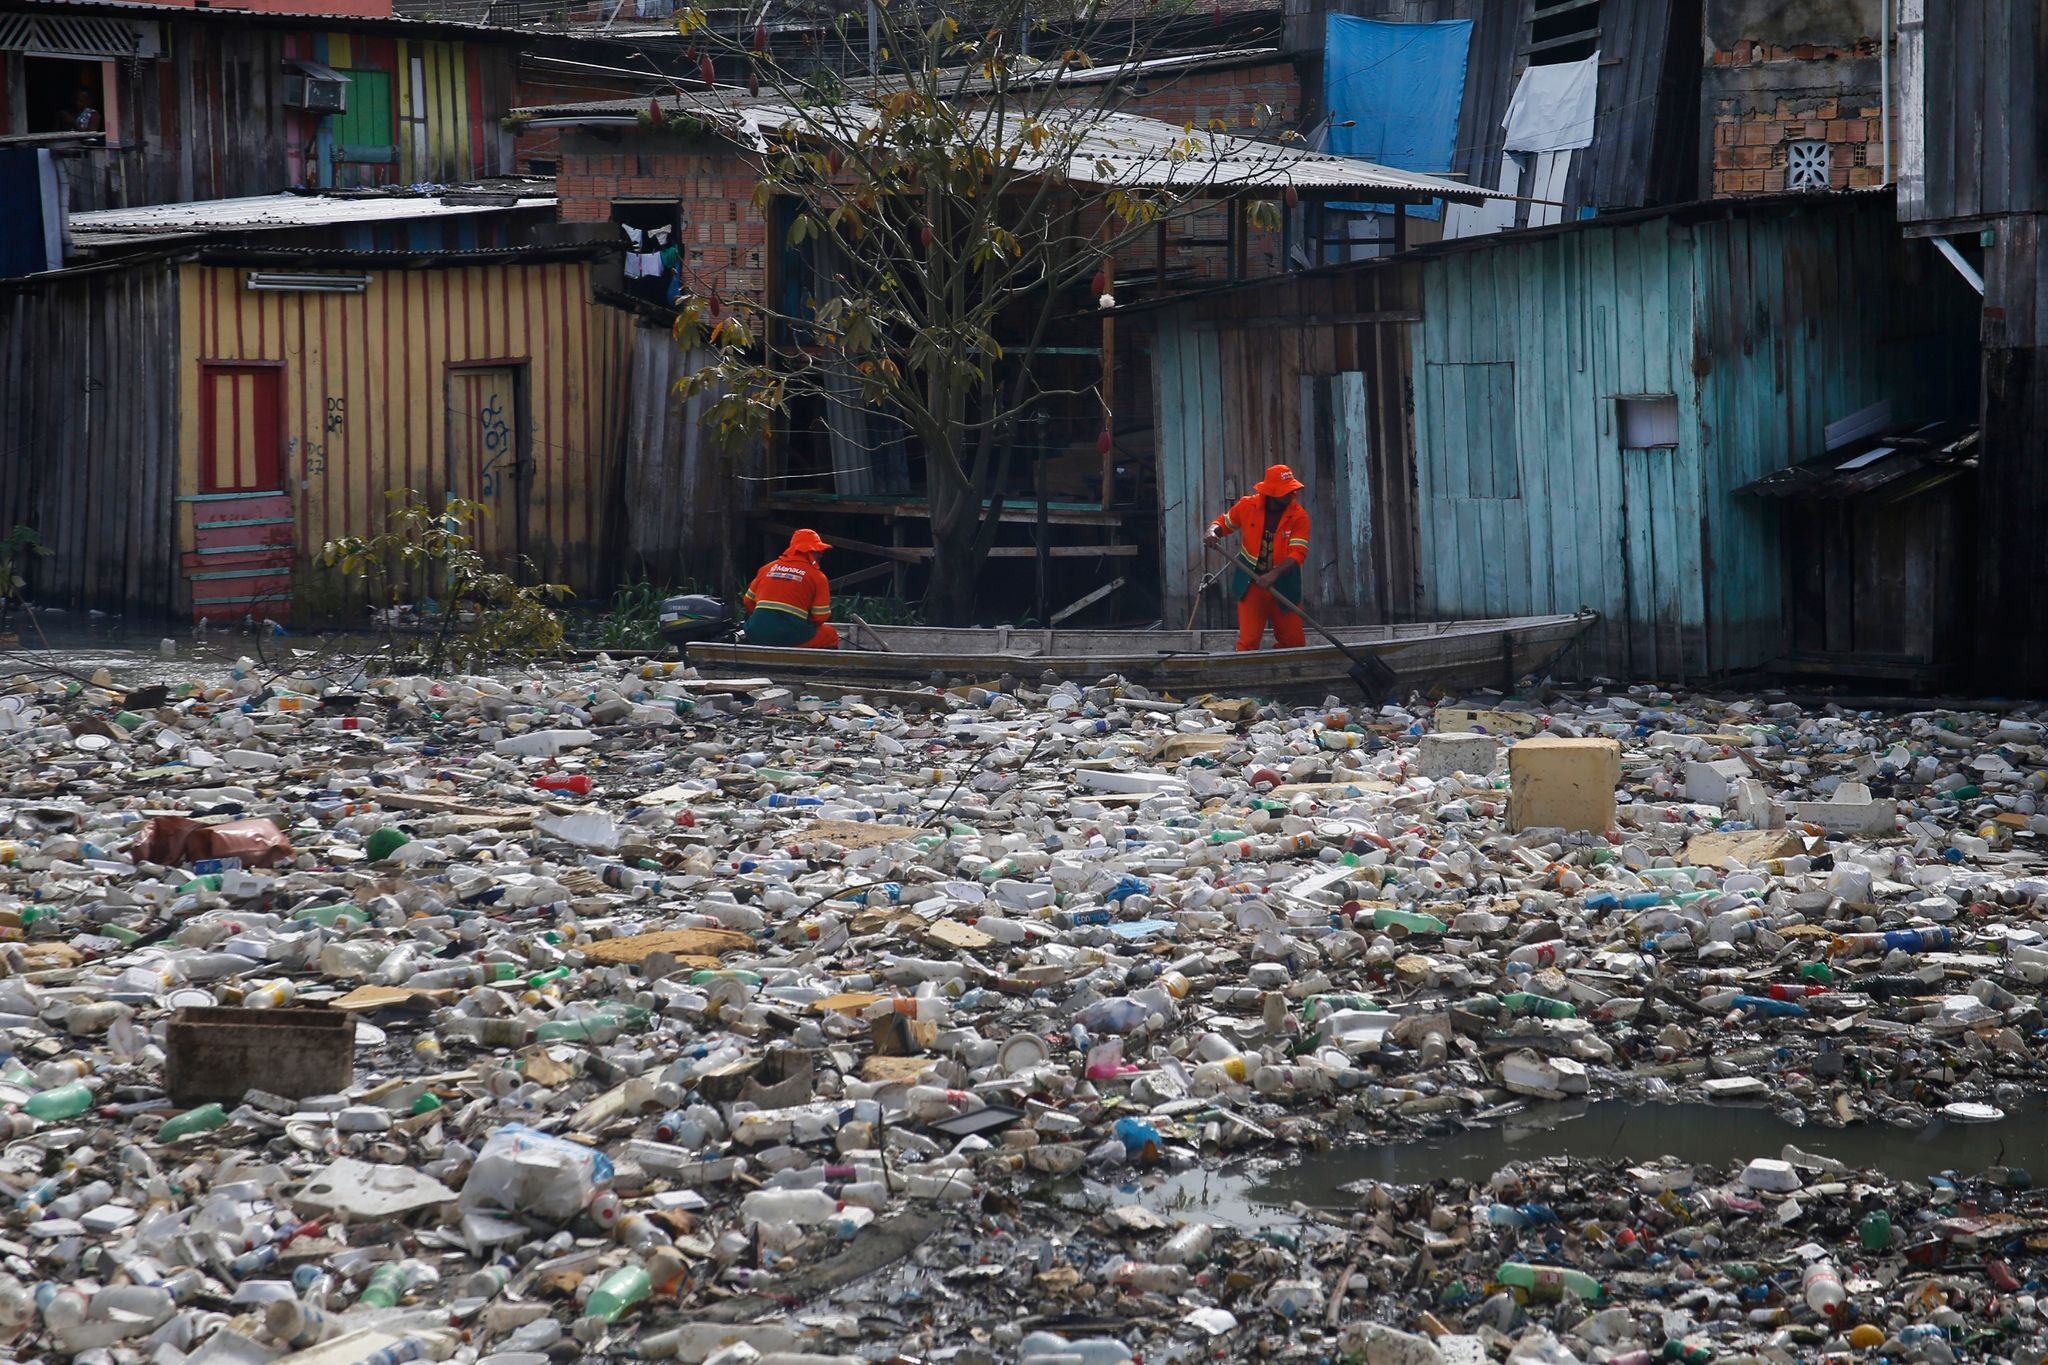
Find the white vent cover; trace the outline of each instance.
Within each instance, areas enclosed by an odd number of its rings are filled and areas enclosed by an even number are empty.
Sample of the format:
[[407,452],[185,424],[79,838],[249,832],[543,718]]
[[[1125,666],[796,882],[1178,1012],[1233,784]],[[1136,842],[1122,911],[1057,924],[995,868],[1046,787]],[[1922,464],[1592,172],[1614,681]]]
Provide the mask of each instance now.
[[152,58],[161,54],[157,24],[99,17],[41,15],[0,13],[0,50],[19,51],[32,54],[93,59]]

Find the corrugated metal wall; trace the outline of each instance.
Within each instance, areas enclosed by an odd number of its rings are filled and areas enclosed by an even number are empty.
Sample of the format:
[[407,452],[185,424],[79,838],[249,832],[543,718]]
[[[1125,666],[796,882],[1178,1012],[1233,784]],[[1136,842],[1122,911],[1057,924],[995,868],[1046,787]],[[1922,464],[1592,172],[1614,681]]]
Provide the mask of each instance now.
[[[1821,455],[1825,424],[1889,397],[1897,423],[1971,411],[1970,303],[1897,236],[1883,201],[1583,227],[1441,254],[1424,264],[1423,326],[1415,330],[1416,442],[1425,615],[1477,617],[1596,608],[1604,620],[1587,642],[1587,667],[1620,676],[1674,679],[1765,664],[1783,649],[1780,559],[1769,513],[1732,491],[1769,471]],[[1639,395],[1676,397],[1677,447],[1624,450],[1617,399]],[[1507,367],[1513,421],[1502,428],[1497,367]],[[1513,464],[1516,492],[1495,473]]]
[[144,615],[167,612],[176,563],[171,497],[178,423],[178,388],[173,375],[179,303],[174,271],[166,264],[152,263],[125,270],[91,274],[20,290],[0,290],[0,393],[6,394],[4,434],[0,434],[0,530],[20,524],[34,528],[55,553],[26,568],[35,602],[77,609],[89,606]]
[[[1309,487],[1303,498],[1312,526],[1304,606],[1333,622],[1363,623],[1414,618],[1413,489],[1409,458],[1407,332],[1414,315],[1412,277],[1397,269],[1323,272],[1179,306],[1161,313],[1154,341],[1154,388],[1158,427],[1162,610],[1165,621],[1184,624],[1196,581],[1217,562],[1200,545],[1205,525],[1251,488],[1269,463],[1291,463]],[[1218,627],[1235,621],[1222,592],[1210,594],[1202,621]]]
[[[513,519],[523,489],[527,553],[543,576],[588,592],[609,583],[607,509],[618,485],[627,323],[622,314],[591,302],[588,263],[572,262],[373,271],[362,294],[272,293],[246,290],[241,269],[192,265],[181,269],[179,494],[199,494],[199,374],[204,362],[275,362],[283,365],[283,469],[295,502],[300,609],[318,615],[341,606],[307,569],[324,540],[379,528],[387,489],[411,487],[437,502],[449,491],[485,501],[493,516]],[[450,460],[463,428],[484,415],[457,411],[465,367],[505,367],[517,371],[527,473],[522,480],[507,467],[483,487]],[[181,549],[194,548],[190,507],[179,518]]]
[[738,564],[735,530],[750,499],[730,471],[759,463],[725,455],[699,424],[707,401],[700,396],[686,400],[674,389],[678,380],[712,362],[710,352],[679,349],[665,327],[635,326],[632,335],[623,482],[622,560],[627,573],[640,572],[659,584],[689,582],[724,591],[746,567]]

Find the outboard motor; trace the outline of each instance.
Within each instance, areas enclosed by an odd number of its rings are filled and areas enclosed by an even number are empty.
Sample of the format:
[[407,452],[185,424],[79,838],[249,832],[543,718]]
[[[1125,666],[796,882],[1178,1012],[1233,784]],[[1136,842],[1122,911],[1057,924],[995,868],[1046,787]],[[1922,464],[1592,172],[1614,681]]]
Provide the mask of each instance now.
[[693,594],[667,598],[661,604],[659,630],[664,639],[679,646],[732,637],[739,624],[729,616],[723,601],[713,596]]

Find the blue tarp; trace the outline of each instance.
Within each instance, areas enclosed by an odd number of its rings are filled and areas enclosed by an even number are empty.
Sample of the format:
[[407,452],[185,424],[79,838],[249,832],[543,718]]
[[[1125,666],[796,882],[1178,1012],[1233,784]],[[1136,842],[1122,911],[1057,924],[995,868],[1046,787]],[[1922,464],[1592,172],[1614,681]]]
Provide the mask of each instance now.
[[[1325,149],[1403,170],[1441,174],[1453,168],[1472,24],[1470,20],[1420,24],[1393,23],[1328,14],[1324,60],[1324,108],[1331,120]],[[1409,208],[1414,217],[1440,217],[1442,201]],[[1382,211],[1385,205],[1346,204],[1334,206],[1357,211]]]

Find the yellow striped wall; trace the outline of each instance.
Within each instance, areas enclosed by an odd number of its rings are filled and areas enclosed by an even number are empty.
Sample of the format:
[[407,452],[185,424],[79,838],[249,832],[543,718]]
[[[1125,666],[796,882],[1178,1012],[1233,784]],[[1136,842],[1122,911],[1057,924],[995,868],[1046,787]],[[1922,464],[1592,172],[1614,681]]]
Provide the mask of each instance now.
[[[293,499],[301,617],[307,611],[310,562],[328,538],[380,529],[386,489],[411,487],[437,502],[449,493],[457,449],[469,434],[453,427],[475,415],[450,411],[450,368],[499,362],[524,368],[525,421],[531,466],[526,495],[527,553],[547,579],[569,582],[580,594],[598,589],[608,490],[614,488],[619,464],[630,321],[623,313],[592,304],[588,263],[562,262],[370,272],[362,294],[255,292],[245,288],[246,268],[188,265],[180,268],[179,495],[186,498],[200,491],[201,365],[208,362],[281,361],[284,482]],[[516,481],[504,479],[491,511],[500,519],[513,518]],[[193,503],[180,502],[180,552],[195,549]],[[509,545],[507,530],[493,525],[484,542]]]

